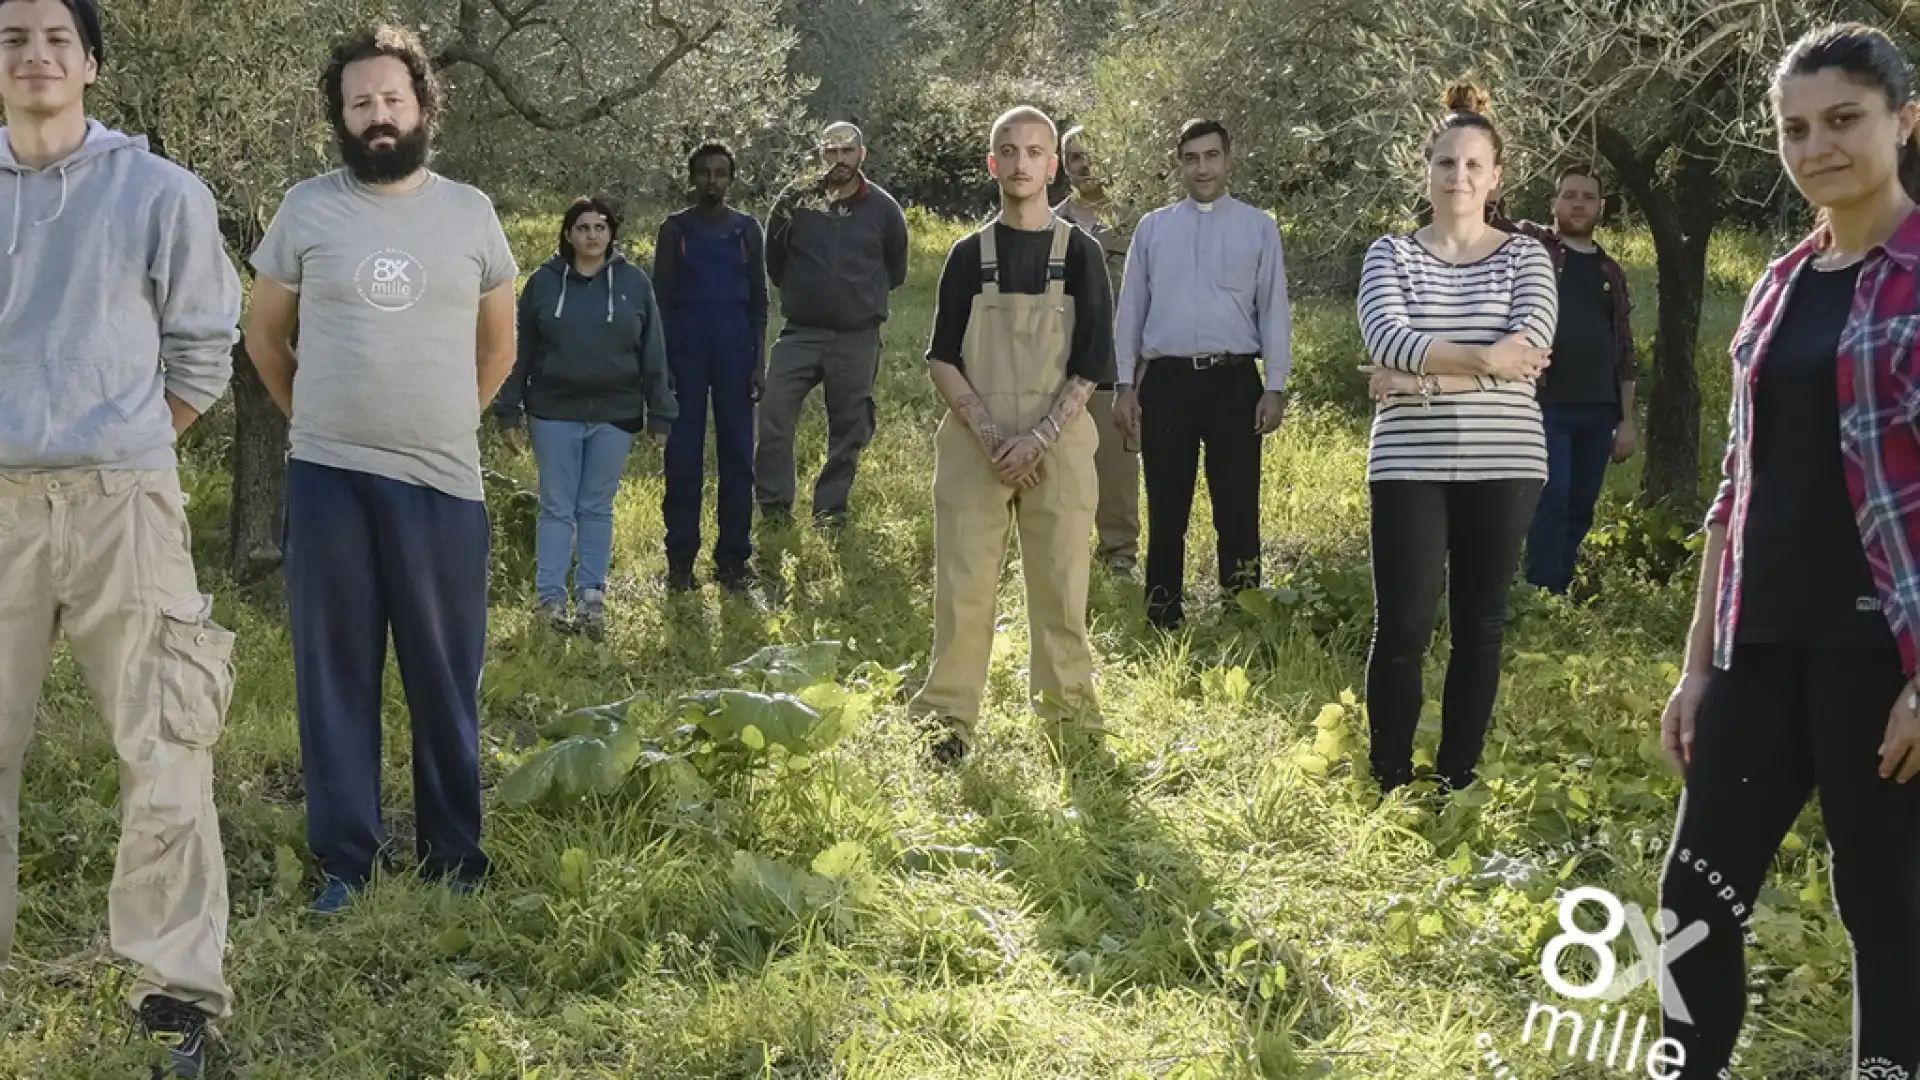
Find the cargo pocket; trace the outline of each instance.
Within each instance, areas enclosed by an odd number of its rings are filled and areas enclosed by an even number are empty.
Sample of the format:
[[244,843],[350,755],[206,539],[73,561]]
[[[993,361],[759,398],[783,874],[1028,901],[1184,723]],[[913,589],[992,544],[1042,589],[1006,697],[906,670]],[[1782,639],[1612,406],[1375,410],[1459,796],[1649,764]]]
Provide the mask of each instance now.
[[162,614],[160,647],[161,717],[165,737],[178,744],[198,748],[211,748],[221,735],[235,682],[232,655],[236,635],[210,619],[211,597],[199,596],[187,605],[178,605]]

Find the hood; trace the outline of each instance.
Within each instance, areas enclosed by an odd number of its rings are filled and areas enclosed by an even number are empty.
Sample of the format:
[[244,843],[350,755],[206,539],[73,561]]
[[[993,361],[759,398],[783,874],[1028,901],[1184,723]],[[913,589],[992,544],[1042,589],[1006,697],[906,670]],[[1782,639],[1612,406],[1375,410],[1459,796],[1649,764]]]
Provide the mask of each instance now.
[[[564,310],[569,282],[590,284],[592,280],[579,274],[565,255],[556,253],[540,269],[556,274],[560,280],[560,292],[554,312],[554,317],[559,318]],[[611,274],[628,261],[617,248],[610,252],[607,263],[601,272],[609,277],[606,320],[610,324],[614,318],[614,292],[611,282]]]
[[[83,143],[65,158],[41,169],[30,169],[16,160],[5,128],[0,128],[0,175],[10,177],[13,197],[9,219],[7,255],[17,252],[22,230],[54,222],[65,212],[69,191],[69,172],[107,154],[126,149],[148,151],[148,139],[144,136],[130,135],[107,127],[96,120],[89,119]],[[29,223],[22,222],[25,187],[30,178],[50,171],[56,172],[60,182],[60,196],[52,216]]]

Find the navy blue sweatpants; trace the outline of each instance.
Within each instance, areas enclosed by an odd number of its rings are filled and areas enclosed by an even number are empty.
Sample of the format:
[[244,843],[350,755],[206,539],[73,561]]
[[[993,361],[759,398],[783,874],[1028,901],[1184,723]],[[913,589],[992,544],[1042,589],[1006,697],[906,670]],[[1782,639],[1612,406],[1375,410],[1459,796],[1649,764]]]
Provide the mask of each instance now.
[[481,842],[478,693],[486,643],[490,534],[485,502],[458,499],[425,487],[297,460],[289,463],[286,564],[299,724],[307,798],[309,844],[326,874],[356,887],[368,881],[387,841],[381,815],[382,696],[389,629],[411,716],[417,848],[426,876],[479,880],[489,867]]

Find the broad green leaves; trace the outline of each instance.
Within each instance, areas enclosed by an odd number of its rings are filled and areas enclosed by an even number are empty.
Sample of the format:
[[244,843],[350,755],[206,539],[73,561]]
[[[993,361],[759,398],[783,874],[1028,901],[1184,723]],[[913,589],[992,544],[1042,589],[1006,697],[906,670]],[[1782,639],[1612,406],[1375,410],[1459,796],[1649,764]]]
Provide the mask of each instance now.
[[552,718],[539,729],[545,746],[521,763],[498,787],[504,805],[562,807],[592,795],[612,795],[637,771],[648,775],[648,792],[682,808],[702,803],[722,775],[740,775],[773,759],[785,771],[802,769],[841,740],[850,727],[868,717],[875,698],[891,693],[898,676],[866,665],[856,672],[855,689],[835,682],[842,646],[835,640],[765,648],[728,669],[731,675],[756,689],[727,688],[687,693],[672,701],[673,716],[682,723],[661,738],[645,738],[638,732],[634,699],[582,708]]
[[777,692],[792,692],[831,680],[837,676],[842,645],[839,641],[816,641],[802,646],[769,646],[761,649],[745,660],[732,666],[729,670],[735,677],[744,680],[757,679],[765,689]]
[[857,911],[876,897],[879,882],[872,871],[869,854],[857,843],[845,840],[819,853],[808,870],[748,851],[735,851],[729,879],[738,919],[755,928],[780,935],[813,918],[824,918],[835,930],[848,930]]
[[524,763],[502,782],[497,793],[506,805],[567,804],[591,794],[610,794],[619,789],[633,769],[643,760],[666,760],[657,744],[649,745],[625,723],[627,702],[581,709],[554,719],[541,729],[543,739],[557,740]]
[[840,722],[844,710],[834,709],[831,719],[799,698],[787,693],[769,694],[743,690],[729,689],[684,695],[679,701],[683,717],[717,743],[734,741],[755,751],[774,744],[796,754],[810,755],[830,747],[842,734]]

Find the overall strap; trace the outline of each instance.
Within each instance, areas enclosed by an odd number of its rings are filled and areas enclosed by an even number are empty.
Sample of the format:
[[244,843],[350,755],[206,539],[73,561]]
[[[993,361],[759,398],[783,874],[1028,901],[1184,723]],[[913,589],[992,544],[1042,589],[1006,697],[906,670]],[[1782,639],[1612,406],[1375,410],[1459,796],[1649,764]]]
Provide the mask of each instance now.
[[996,235],[996,226],[1000,220],[1000,215],[995,214],[980,231],[981,273],[981,290],[988,295],[997,295],[999,291],[998,257]]
[[1047,297],[1057,302],[1063,297],[1066,277],[1066,256],[1072,231],[1075,227],[1057,215],[1052,222],[1053,237],[1047,264]]

